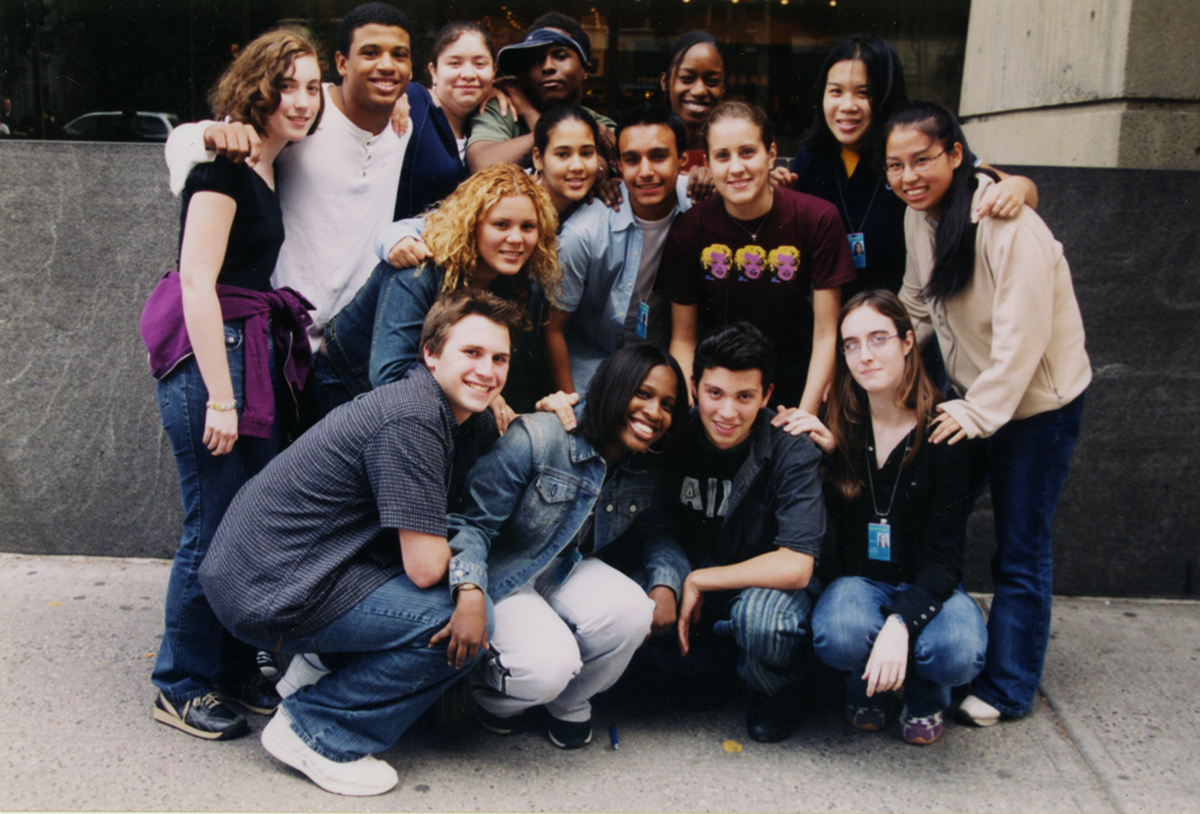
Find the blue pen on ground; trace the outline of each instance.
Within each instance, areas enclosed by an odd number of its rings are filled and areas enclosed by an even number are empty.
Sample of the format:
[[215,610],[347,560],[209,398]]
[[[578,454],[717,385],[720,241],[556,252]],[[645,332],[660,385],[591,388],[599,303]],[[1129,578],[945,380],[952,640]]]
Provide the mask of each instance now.
[[618,750],[620,745],[617,730],[614,724],[610,724],[609,728],[612,747],[614,750]]

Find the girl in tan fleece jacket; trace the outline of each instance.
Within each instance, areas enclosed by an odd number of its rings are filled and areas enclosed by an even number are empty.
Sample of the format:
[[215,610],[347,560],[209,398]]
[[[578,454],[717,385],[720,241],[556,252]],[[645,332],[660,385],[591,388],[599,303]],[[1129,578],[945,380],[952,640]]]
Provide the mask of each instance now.
[[908,262],[901,298],[912,315],[922,343],[936,332],[956,397],[940,404],[931,441],[951,445],[970,438],[973,487],[991,486],[998,548],[991,564],[995,590],[989,622],[988,662],[959,711],[962,718],[982,726],[1027,713],[1040,680],[1050,626],[1052,579],[1051,522],[1079,433],[1084,392],[1091,379],[1082,322],[1063,249],[1037,214],[1027,207],[1011,220],[986,219],[977,224],[971,222],[972,205],[996,179],[976,167],[956,118],[942,106],[911,102],[889,120],[885,168],[892,190],[909,206],[905,222]]

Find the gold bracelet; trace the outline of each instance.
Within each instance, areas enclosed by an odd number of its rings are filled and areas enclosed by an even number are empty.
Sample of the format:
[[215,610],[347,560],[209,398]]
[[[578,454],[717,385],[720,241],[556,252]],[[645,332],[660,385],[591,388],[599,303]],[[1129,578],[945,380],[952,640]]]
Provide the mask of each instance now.
[[237,402],[234,400],[227,402],[218,402],[209,400],[206,405],[207,409],[219,412],[224,412],[235,411],[237,408]]

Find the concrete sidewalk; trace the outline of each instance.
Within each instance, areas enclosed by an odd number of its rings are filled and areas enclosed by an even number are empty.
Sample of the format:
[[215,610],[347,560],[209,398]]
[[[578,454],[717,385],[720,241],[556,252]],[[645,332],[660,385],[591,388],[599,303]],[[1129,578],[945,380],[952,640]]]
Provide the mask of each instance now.
[[[1080,599],[1058,599],[1043,693],[1029,717],[980,731],[951,724],[939,743],[923,748],[904,744],[896,731],[868,735],[849,728],[834,705],[813,710],[796,734],[782,744],[762,745],[746,739],[741,704],[710,713],[653,712],[635,715],[611,702],[597,704],[595,743],[581,752],[563,753],[538,734],[498,738],[472,726],[450,745],[418,731],[381,756],[399,769],[400,787],[377,798],[344,798],[326,793],[264,753],[256,736],[267,719],[251,715],[256,735],[229,743],[203,742],[152,722],[150,670],[159,639],[168,561],[0,554],[0,674],[5,702],[0,710],[0,809],[440,811],[1033,811],[1200,812],[1200,693],[1200,603]],[[621,749],[611,749],[606,731],[611,722],[619,728]],[[727,750],[727,740],[741,744],[741,752]]]

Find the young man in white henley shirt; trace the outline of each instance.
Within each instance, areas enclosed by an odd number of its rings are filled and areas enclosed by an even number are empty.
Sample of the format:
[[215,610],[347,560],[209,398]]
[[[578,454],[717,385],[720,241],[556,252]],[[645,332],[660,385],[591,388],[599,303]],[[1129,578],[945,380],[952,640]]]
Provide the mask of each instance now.
[[[342,84],[324,84],[324,112],[315,133],[284,150],[275,163],[276,183],[284,220],[285,238],[272,279],[274,287],[291,286],[316,306],[309,331],[314,350],[320,343],[325,324],[353,297],[377,264],[371,242],[376,230],[392,222],[403,160],[411,130],[399,137],[389,125],[396,101],[404,94],[412,74],[410,22],[404,13],[385,3],[370,3],[353,8],[339,24],[335,60]],[[173,193],[179,194],[193,165],[213,160],[218,152],[234,160],[256,160],[258,136],[251,126],[239,123],[199,122],[178,127],[167,140],[166,155]]]

